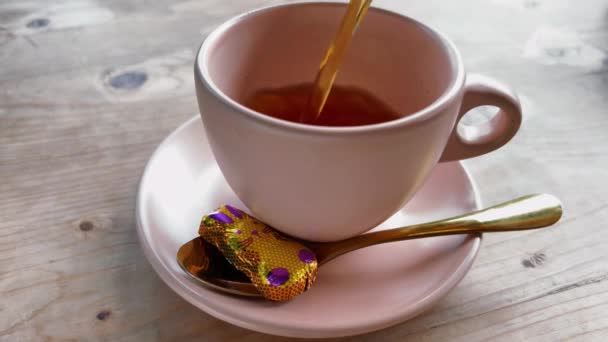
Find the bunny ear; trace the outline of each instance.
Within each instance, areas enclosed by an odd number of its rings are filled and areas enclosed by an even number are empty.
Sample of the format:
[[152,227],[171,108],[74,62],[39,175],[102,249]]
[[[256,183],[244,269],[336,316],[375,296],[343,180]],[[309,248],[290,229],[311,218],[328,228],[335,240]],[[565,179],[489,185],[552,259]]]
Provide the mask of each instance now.
[[216,221],[221,223],[228,224],[233,223],[234,221],[231,217],[224,213],[220,211],[218,211],[208,215],[208,217]]
[[233,215],[238,219],[239,219],[243,218],[243,214],[242,211],[227,204],[224,207]]
[[223,224],[231,224],[240,219],[244,218],[244,213],[240,210],[236,208],[226,204],[207,216],[207,217],[212,219],[216,221]]

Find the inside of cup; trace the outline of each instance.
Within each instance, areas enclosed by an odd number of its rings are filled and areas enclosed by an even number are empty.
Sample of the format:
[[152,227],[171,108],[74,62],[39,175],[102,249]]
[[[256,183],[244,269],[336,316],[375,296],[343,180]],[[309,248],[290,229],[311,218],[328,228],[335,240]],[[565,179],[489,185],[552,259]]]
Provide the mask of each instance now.
[[[345,4],[300,3],[265,9],[238,18],[211,37],[206,47],[204,58],[198,62],[205,64],[210,80],[222,92],[233,100],[240,103],[257,90],[313,82],[326,48],[334,37],[346,8]],[[457,66],[453,52],[439,36],[429,29],[412,20],[387,11],[371,8],[357,30],[337,76],[336,84],[361,88],[368,91],[395,111],[404,116],[427,107],[439,98],[455,80]]]

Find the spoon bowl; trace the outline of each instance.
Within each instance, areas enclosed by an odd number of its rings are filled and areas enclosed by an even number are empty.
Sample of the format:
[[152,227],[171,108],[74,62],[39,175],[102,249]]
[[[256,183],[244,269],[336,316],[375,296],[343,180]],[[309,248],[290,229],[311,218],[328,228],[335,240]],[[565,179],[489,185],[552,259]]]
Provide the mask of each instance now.
[[223,292],[244,296],[260,297],[261,295],[245,274],[238,270],[231,264],[228,261],[216,247],[209,243],[199,236],[189,241],[180,247],[177,254],[178,263],[185,272],[200,283],[204,285]]

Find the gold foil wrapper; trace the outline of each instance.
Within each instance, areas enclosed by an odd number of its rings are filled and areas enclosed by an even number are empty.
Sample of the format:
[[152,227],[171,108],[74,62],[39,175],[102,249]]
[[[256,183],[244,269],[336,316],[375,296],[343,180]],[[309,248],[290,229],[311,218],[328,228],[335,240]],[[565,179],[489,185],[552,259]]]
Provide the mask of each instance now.
[[255,218],[240,210],[228,205],[224,205],[215,212],[203,217],[199,229],[199,235],[204,239],[219,249],[232,265],[245,274],[265,298],[274,301],[284,301],[292,299],[311,287],[316,277],[317,267],[317,261],[313,252],[301,244],[287,237]]

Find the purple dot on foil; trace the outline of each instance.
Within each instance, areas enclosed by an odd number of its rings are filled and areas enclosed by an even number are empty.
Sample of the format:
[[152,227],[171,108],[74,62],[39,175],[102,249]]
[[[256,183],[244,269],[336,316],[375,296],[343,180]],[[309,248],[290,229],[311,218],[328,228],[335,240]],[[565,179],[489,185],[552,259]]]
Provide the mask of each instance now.
[[251,234],[254,235],[259,236],[258,231],[257,230],[253,230]]
[[241,234],[241,230],[236,230],[236,234],[239,235]]
[[215,212],[213,213],[208,215],[208,216],[217,221],[223,223],[227,223],[227,224],[235,222],[229,216],[222,212]]
[[276,287],[282,285],[288,281],[290,275],[288,270],[284,268],[274,268],[267,274],[267,278],[270,284],[271,285]]
[[242,213],[237,209],[229,205],[225,205],[226,209],[236,217],[240,219],[241,217],[242,219]]
[[303,249],[298,252],[298,256],[301,261],[305,263],[310,263],[314,261],[315,260],[315,256],[312,252],[308,250]]

